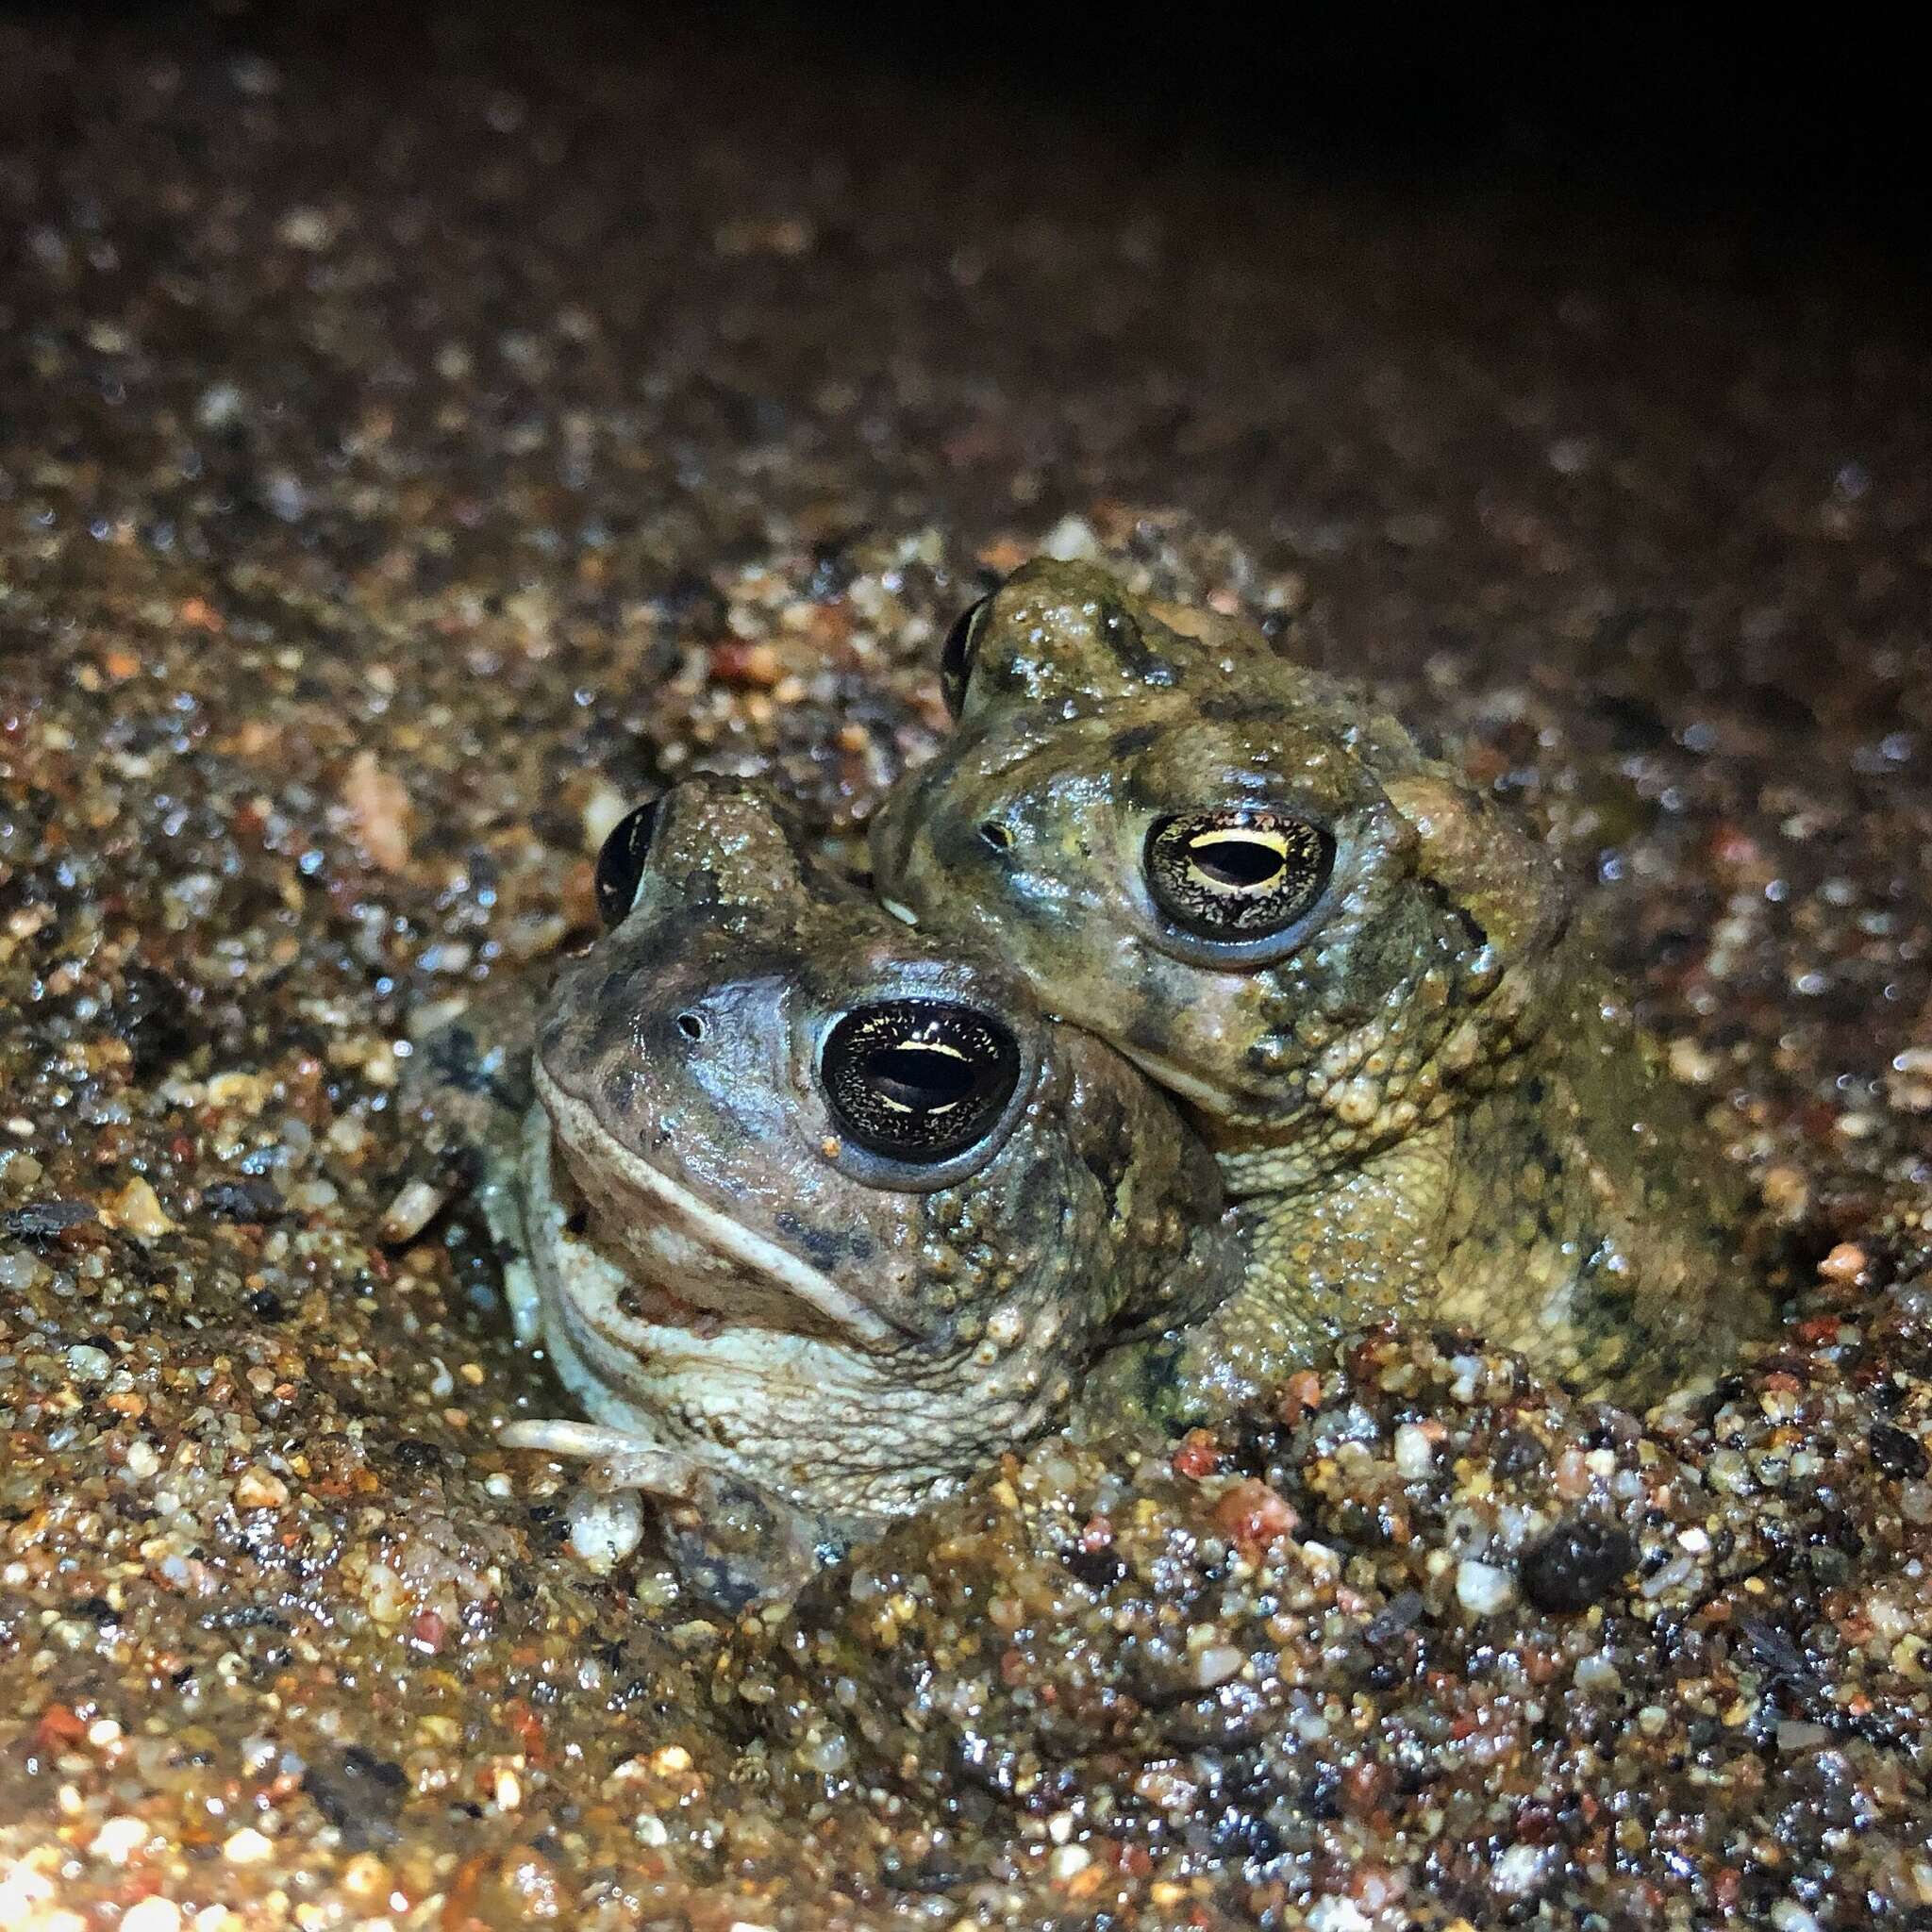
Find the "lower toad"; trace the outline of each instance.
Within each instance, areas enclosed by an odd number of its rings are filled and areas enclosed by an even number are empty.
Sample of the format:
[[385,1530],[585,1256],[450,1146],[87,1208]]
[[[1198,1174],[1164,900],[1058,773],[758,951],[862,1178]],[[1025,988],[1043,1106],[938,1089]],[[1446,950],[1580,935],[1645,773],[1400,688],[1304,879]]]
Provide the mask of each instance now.
[[[993,957],[912,934],[856,886],[814,868],[783,816],[754,791],[695,779],[625,819],[607,841],[597,884],[610,931],[558,978],[528,1042],[480,1041],[460,1025],[427,1050],[442,1072],[430,1102],[448,1126],[483,1126],[482,1201],[500,1242],[521,1327],[540,1333],[564,1386],[591,1419],[513,1422],[506,1443],[591,1460],[596,1485],[642,1489],[663,1501],[675,1550],[710,1592],[731,1602],[791,1588],[812,1567],[1070,1413],[1096,1359],[1167,1335],[1211,1310],[1240,1274],[1213,1161],[1166,1097],[1089,1033],[1056,1026]],[[535,1099],[519,1106],[526,1063]]]

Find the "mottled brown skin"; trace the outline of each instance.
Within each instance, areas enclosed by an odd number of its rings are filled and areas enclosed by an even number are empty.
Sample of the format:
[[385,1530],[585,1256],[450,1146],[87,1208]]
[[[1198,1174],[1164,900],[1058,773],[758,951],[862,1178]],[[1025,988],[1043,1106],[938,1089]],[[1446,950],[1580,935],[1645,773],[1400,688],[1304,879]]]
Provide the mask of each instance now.
[[[1642,1401],[1711,1371],[1769,1320],[1767,1300],[1736,1261],[1740,1187],[1601,971],[1546,846],[1468,786],[1361,692],[1289,662],[1257,631],[1209,613],[1150,606],[1093,567],[1038,560],[1014,574],[976,619],[957,730],[934,761],[905,781],[878,818],[873,848],[879,891],[927,929],[1000,946],[1058,1016],[1101,1034],[1181,1097],[1212,1144],[1251,1234],[1252,1266],[1195,1371],[1238,1386],[1320,1350],[1341,1333],[1390,1314],[1466,1324],[1525,1355],[1574,1388]],[[1233,807],[1273,808],[1326,830],[1335,855],[1324,891],[1296,924],[1239,959],[1178,928],[1151,895],[1144,871],[1149,828],[1165,815]]]
[[[519,1424],[513,1442],[601,1458],[600,1481],[652,1490],[667,1501],[688,1567],[727,1599],[789,1590],[814,1562],[908,1512],[1004,1449],[1065,1419],[1097,1356],[1144,1346],[1217,1305],[1240,1277],[1241,1257],[1211,1158],[1167,1099],[1091,1035],[1052,1025],[1018,978],[983,951],[908,931],[856,885],[814,869],[791,825],[757,791],[707,778],[665,797],[628,914],[557,979],[536,1025],[536,1095],[514,1156],[500,1132],[483,1194],[555,1363],[594,1424]],[[1011,1102],[982,1141],[937,1167],[894,1162],[852,1142],[829,1109],[820,1061],[831,1024],[866,1001],[948,1000],[998,1015],[1020,1044],[1021,1070]],[[475,1078],[445,1082],[447,1108],[477,1108]],[[480,1058],[471,1040],[471,1070],[514,1067],[514,1052]]]

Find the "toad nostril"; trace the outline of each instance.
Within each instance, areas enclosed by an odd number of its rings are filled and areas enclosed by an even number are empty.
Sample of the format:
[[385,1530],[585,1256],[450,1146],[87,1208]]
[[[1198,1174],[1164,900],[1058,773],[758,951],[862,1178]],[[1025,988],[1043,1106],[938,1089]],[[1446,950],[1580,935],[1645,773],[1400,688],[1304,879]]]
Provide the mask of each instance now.
[[685,1037],[694,1041],[702,1040],[707,1030],[704,1021],[695,1013],[687,1012],[677,1015],[676,1024]]
[[983,842],[994,852],[1003,853],[1009,851],[1013,843],[1013,834],[1008,826],[998,821],[990,819],[981,823],[978,828],[978,835]]

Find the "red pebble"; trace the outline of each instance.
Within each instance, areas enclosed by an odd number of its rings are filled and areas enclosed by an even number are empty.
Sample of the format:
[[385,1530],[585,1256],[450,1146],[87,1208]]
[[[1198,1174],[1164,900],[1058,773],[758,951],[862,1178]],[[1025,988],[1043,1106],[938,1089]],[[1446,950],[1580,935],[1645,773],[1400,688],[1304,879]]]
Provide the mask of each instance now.
[[1079,1546],[1084,1552],[1094,1553],[1110,1547],[1114,1540],[1114,1532],[1110,1521],[1104,1515],[1096,1515],[1083,1527],[1079,1539]]
[[1275,1491],[1260,1479],[1249,1478],[1236,1484],[1217,1501],[1214,1511],[1215,1525],[1225,1535],[1238,1541],[1265,1547],[1291,1533],[1299,1520],[1293,1507]]
[[34,1737],[36,1748],[42,1753],[57,1752],[80,1740],[86,1735],[87,1725],[69,1706],[55,1702],[44,1709],[35,1726]]
[[1292,1427],[1301,1420],[1304,1414],[1321,1406],[1321,1377],[1313,1372],[1305,1370],[1292,1374],[1282,1386],[1277,1396],[1277,1413],[1285,1425]]

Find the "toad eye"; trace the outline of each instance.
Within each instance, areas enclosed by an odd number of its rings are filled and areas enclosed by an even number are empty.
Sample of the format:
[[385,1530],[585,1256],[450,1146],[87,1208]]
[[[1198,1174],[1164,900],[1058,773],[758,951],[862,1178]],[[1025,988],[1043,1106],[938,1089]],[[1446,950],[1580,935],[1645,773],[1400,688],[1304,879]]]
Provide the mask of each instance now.
[[975,1145],[997,1124],[1018,1083],[1021,1068],[1020,1047],[1008,1027],[994,1016],[961,1004],[909,998],[868,1004],[844,1014],[827,1034],[820,1058],[820,1075],[835,1123],[856,1143],[874,1154],[915,1164],[937,1164]]
[[942,693],[949,714],[956,719],[960,715],[969,680],[971,676],[977,633],[991,598],[989,594],[979,599],[960,614],[947,634],[941,656],[940,675]]
[[648,855],[659,808],[655,799],[636,808],[618,822],[602,845],[595,867],[594,891],[599,917],[607,930],[620,924],[631,908]]
[[1334,861],[1334,840],[1324,829],[1285,812],[1246,808],[1169,816],[1157,821],[1147,836],[1144,859],[1148,886],[1159,908],[1181,928],[1199,937],[1230,941],[1262,939],[1286,930],[1308,913],[1327,883]]

